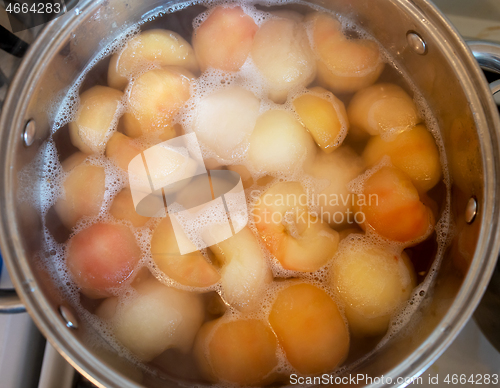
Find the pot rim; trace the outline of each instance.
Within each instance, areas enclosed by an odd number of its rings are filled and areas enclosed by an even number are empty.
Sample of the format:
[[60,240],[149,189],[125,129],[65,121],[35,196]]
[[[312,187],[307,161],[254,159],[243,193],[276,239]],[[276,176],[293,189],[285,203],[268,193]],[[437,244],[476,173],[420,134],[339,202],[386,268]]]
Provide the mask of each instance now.
[[[81,21],[96,11],[105,1],[81,0],[77,6],[78,12],[73,10],[49,23],[30,47],[14,78],[7,95],[0,120],[0,171],[4,171],[0,192],[0,244],[6,264],[16,289],[29,313],[43,334],[71,365],[96,385],[114,387],[138,387],[135,383],[107,366],[75,339],[59,314],[55,311],[35,284],[33,273],[25,258],[25,252],[21,243],[11,231],[16,222],[13,212],[8,210],[15,208],[15,194],[9,191],[15,180],[15,172],[11,167],[15,158],[16,145],[20,142],[30,95],[37,77],[49,61],[64,45],[69,35]],[[418,376],[424,372],[430,364],[436,360],[455,338],[471,316],[487,286],[496,263],[496,258],[500,249],[500,227],[497,218],[488,220],[487,215],[500,214],[496,199],[499,195],[496,183],[500,174],[500,119],[495,113],[496,108],[483,74],[468,47],[457,31],[432,3],[427,0],[415,0],[411,2],[399,1],[399,5],[408,13],[421,16],[424,11],[428,21],[427,26],[431,33],[446,36],[446,42],[440,40],[440,48],[448,58],[458,58],[457,69],[462,75],[461,80],[466,90],[475,90],[469,96],[471,106],[478,113],[475,117],[484,168],[484,204],[480,207],[482,223],[480,235],[472,264],[452,305],[441,321],[423,343],[404,361],[383,376],[395,379],[399,377]],[[391,384],[373,384],[369,387],[395,387]]]

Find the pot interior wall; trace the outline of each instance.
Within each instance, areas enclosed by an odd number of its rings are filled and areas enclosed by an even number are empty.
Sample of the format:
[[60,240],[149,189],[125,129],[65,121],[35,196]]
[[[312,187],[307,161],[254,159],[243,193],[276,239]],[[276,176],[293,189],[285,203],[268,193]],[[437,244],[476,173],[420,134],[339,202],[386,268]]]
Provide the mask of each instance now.
[[[365,373],[372,376],[385,375],[422,346],[455,301],[468,267],[473,258],[479,234],[484,227],[482,207],[472,225],[465,223],[464,212],[468,199],[473,196],[482,204],[485,200],[483,180],[483,145],[478,136],[478,123],[484,126],[484,114],[477,99],[467,92],[470,82],[482,82],[475,73],[469,76],[473,79],[468,81],[462,61],[470,66],[470,59],[461,51],[455,52],[446,43],[455,39],[452,33],[441,27],[442,21],[424,1],[416,2],[421,8],[405,2],[374,0],[332,0],[313,2],[324,7],[347,15],[376,38],[401,67],[408,73],[429,104],[437,120],[444,140],[448,170],[453,181],[451,212],[456,224],[455,237],[447,250],[433,293],[426,296],[428,301],[415,316],[412,327],[390,341],[378,354],[345,373]],[[81,1],[77,24],[73,12],[56,20],[49,28],[52,38],[41,37],[52,44],[39,51],[39,59],[29,83],[28,99],[19,102],[24,105],[24,117],[20,118],[13,130],[21,132],[26,119],[36,120],[38,130],[35,145],[28,148],[24,147],[19,136],[13,145],[15,152],[14,171],[20,171],[35,158],[37,149],[49,135],[54,115],[50,112],[97,52],[101,50],[128,26],[140,20],[150,11],[161,6],[167,10],[174,2],[109,0],[99,2]],[[68,330],[59,319],[58,309],[60,305],[70,305],[40,266],[38,256],[42,239],[41,222],[36,212],[18,197],[15,207],[18,235],[30,264],[26,271],[36,280],[37,290],[47,302],[47,313],[54,321],[54,330]],[[88,339],[93,333],[93,328],[81,323],[79,329],[71,331],[74,338],[89,352],[130,378],[139,380],[151,387],[164,386],[165,382],[155,377],[141,374],[126,361],[115,356],[108,350],[97,350],[89,345]],[[408,31],[416,31],[427,43],[426,55],[418,55],[408,45],[406,35]],[[24,190],[23,183],[14,175],[14,191]],[[27,188],[37,180],[35,173]],[[87,371],[90,375],[99,378],[94,371]],[[71,358],[70,343],[66,350]],[[488,134],[481,134],[482,139],[488,139]],[[172,380],[168,385],[176,385]]]

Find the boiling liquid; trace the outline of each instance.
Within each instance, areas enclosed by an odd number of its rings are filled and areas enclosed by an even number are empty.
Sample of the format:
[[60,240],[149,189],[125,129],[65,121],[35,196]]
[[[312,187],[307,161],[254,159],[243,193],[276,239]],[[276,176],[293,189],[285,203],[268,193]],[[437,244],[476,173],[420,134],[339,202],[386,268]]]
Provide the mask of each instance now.
[[[190,43],[194,26],[200,25],[206,16],[206,5],[194,5],[173,13],[161,12],[124,33],[122,40],[97,55],[61,102],[50,139],[43,149],[44,181],[51,184],[43,186],[39,209],[44,217],[45,251],[49,254],[43,255],[54,269],[53,274],[54,280],[62,286],[63,293],[73,301],[79,312],[100,334],[102,338],[91,338],[97,346],[102,346],[102,340],[110,344],[121,354],[149,371],[162,371],[175,378],[195,379],[200,378],[191,355],[184,355],[173,349],[168,350],[147,365],[142,364],[136,357],[115,340],[108,324],[93,314],[99,303],[80,294],[65,266],[65,252],[68,238],[96,222],[122,223],[109,215],[109,209],[116,194],[127,185],[128,176],[103,155],[90,155],[85,163],[104,167],[106,174],[106,189],[104,201],[100,214],[95,217],[84,217],[71,232],[61,225],[52,207],[62,192],[61,188],[66,174],[62,170],[60,163],[76,151],[69,138],[67,124],[75,119],[80,93],[95,85],[106,85],[106,73],[109,63],[109,54],[119,51],[127,41],[141,31],[156,28],[166,28],[178,33]],[[429,288],[440,261],[447,240],[449,216],[449,184],[443,146],[436,123],[429,108],[407,76],[381,47],[388,64],[377,82],[390,82],[402,86],[413,98],[420,111],[420,116],[435,139],[440,151],[444,179],[428,193],[440,206],[440,217],[436,224],[435,232],[423,242],[405,250],[412,261],[418,277],[418,284],[407,306],[396,314],[386,336],[360,341],[353,337],[348,358],[343,365],[351,367],[372,352],[406,324]],[[291,103],[293,96],[289,96],[287,102],[280,106],[268,98],[262,77],[251,60],[247,61],[238,73],[225,73],[218,70],[207,70],[194,83],[194,95],[174,119],[188,132],[193,120],[192,113],[201,98],[230,85],[241,86],[250,91],[261,100],[260,113],[277,108],[286,110],[296,116]],[[185,290],[206,292],[204,297],[207,311],[207,320],[223,316],[236,320],[241,315],[237,310],[225,304],[219,295],[224,295],[219,283],[200,290],[181,285],[163,274],[155,265],[150,252],[150,243],[154,228],[159,223],[160,219],[151,219],[146,227],[132,229],[143,255],[138,267],[146,268],[159,280],[167,285]],[[322,288],[335,300],[336,296],[329,287],[328,275],[331,263],[312,273],[297,272],[284,269],[269,252],[259,236],[251,219],[249,225],[257,238],[275,279],[267,289],[258,309],[244,316],[258,318],[266,321],[277,291],[284,287],[286,279],[297,278]],[[276,182],[292,180],[300,182],[308,193],[320,189],[325,185],[302,171],[292,174],[280,174],[263,186],[255,183],[245,191],[249,208],[253,205],[255,198]],[[271,1],[255,8],[247,4],[242,8],[260,25],[273,16],[266,12],[272,10],[293,10],[305,14],[312,11],[311,7],[300,2],[277,6],[280,2]],[[250,172],[254,182],[267,175],[266,171],[255,170],[247,161],[245,151],[249,144],[243,144],[240,148],[240,154],[235,155],[230,161],[221,159],[209,148],[202,145],[202,152],[205,159],[218,159],[222,165],[239,164],[246,166]],[[363,31],[340,15],[336,15],[342,23],[346,35],[353,38],[361,37],[372,39]],[[278,355],[280,360],[276,369],[285,376],[296,372],[279,348]],[[135,293],[129,282],[115,292],[124,300],[133,298]],[[344,143],[360,152],[365,144],[353,140],[348,135]],[[338,95],[347,106],[352,95]],[[209,259],[214,259],[207,249],[202,252]],[[142,146],[152,146],[151,140],[144,140]],[[371,241],[375,246],[381,242],[374,237]],[[124,98],[122,111],[127,110],[127,102]]]

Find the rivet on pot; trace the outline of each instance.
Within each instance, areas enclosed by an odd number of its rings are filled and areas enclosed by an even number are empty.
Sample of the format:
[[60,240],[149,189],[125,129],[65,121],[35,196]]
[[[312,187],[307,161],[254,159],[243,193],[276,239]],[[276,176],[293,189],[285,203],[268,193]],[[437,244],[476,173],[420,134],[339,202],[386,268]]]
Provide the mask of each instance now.
[[60,306],[59,308],[59,312],[62,317],[66,323],[66,326],[71,329],[78,329],[78,322],[76,318],[72,312],[66,307],[64,306]]
[[423,55],[427,53],[427,47],[425,42],[421,36],[417,33],[413,31],[408,31],[406,37],[410,48],[416,53],[420,55]]
[[23,138],[25,146],[28,147],[32,145],[35,139],[36,130],[36,126],[34,120],[29,120],[26,125],[23,134]]
[[469,200],[466,207],[465,214],[465,221],[469,224],[471,224],[474,220],[477,213],[477,208],[478,208],[477,204],[477,200],[474,196],[469,199]]
[[35,281],[32,279],[28,279],[23,282],[23,286],[26,291],[30,293],[34,292],[36,289],[35,285]]

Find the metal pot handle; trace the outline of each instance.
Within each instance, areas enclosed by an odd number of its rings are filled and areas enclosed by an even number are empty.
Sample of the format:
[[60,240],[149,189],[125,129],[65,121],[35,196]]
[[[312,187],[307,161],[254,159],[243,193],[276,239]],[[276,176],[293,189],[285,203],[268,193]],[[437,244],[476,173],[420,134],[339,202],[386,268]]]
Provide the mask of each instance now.
[[[500,336],[498,329],[500,322],[498,315],[500,291],[500,261],[498,261],[495,270],[485,293],[474,314],[474,318],[483,333],[490,342],[494,346],[500,351]],[[481,68],[485,70],[500,74],[500,45],[492,43],[480,41],[468,41],[468,45]],[[492,94],[500,92],[500,79],[489,84]]]
[[[469,41],[467,43],[475,58],[482,69],[500,74],[500,45],[498,44],[482,41]],[[500,91],[500,79],[495,81],[490,84],[490,88],[493,94],[494,94]]]
[[[0,289],[0,314],[4,314],[19,313],[27,311],[26,310],[15,290],[4,290]],[[2,260],[1,253],[0,256],[0,274],[2,270]],[[3,267],[3,270],[5,270],[5,267]]]
[[16,293],[15,290],[0,290],[0,314],[4,314],[21,313],[26,311],[25,307]]

